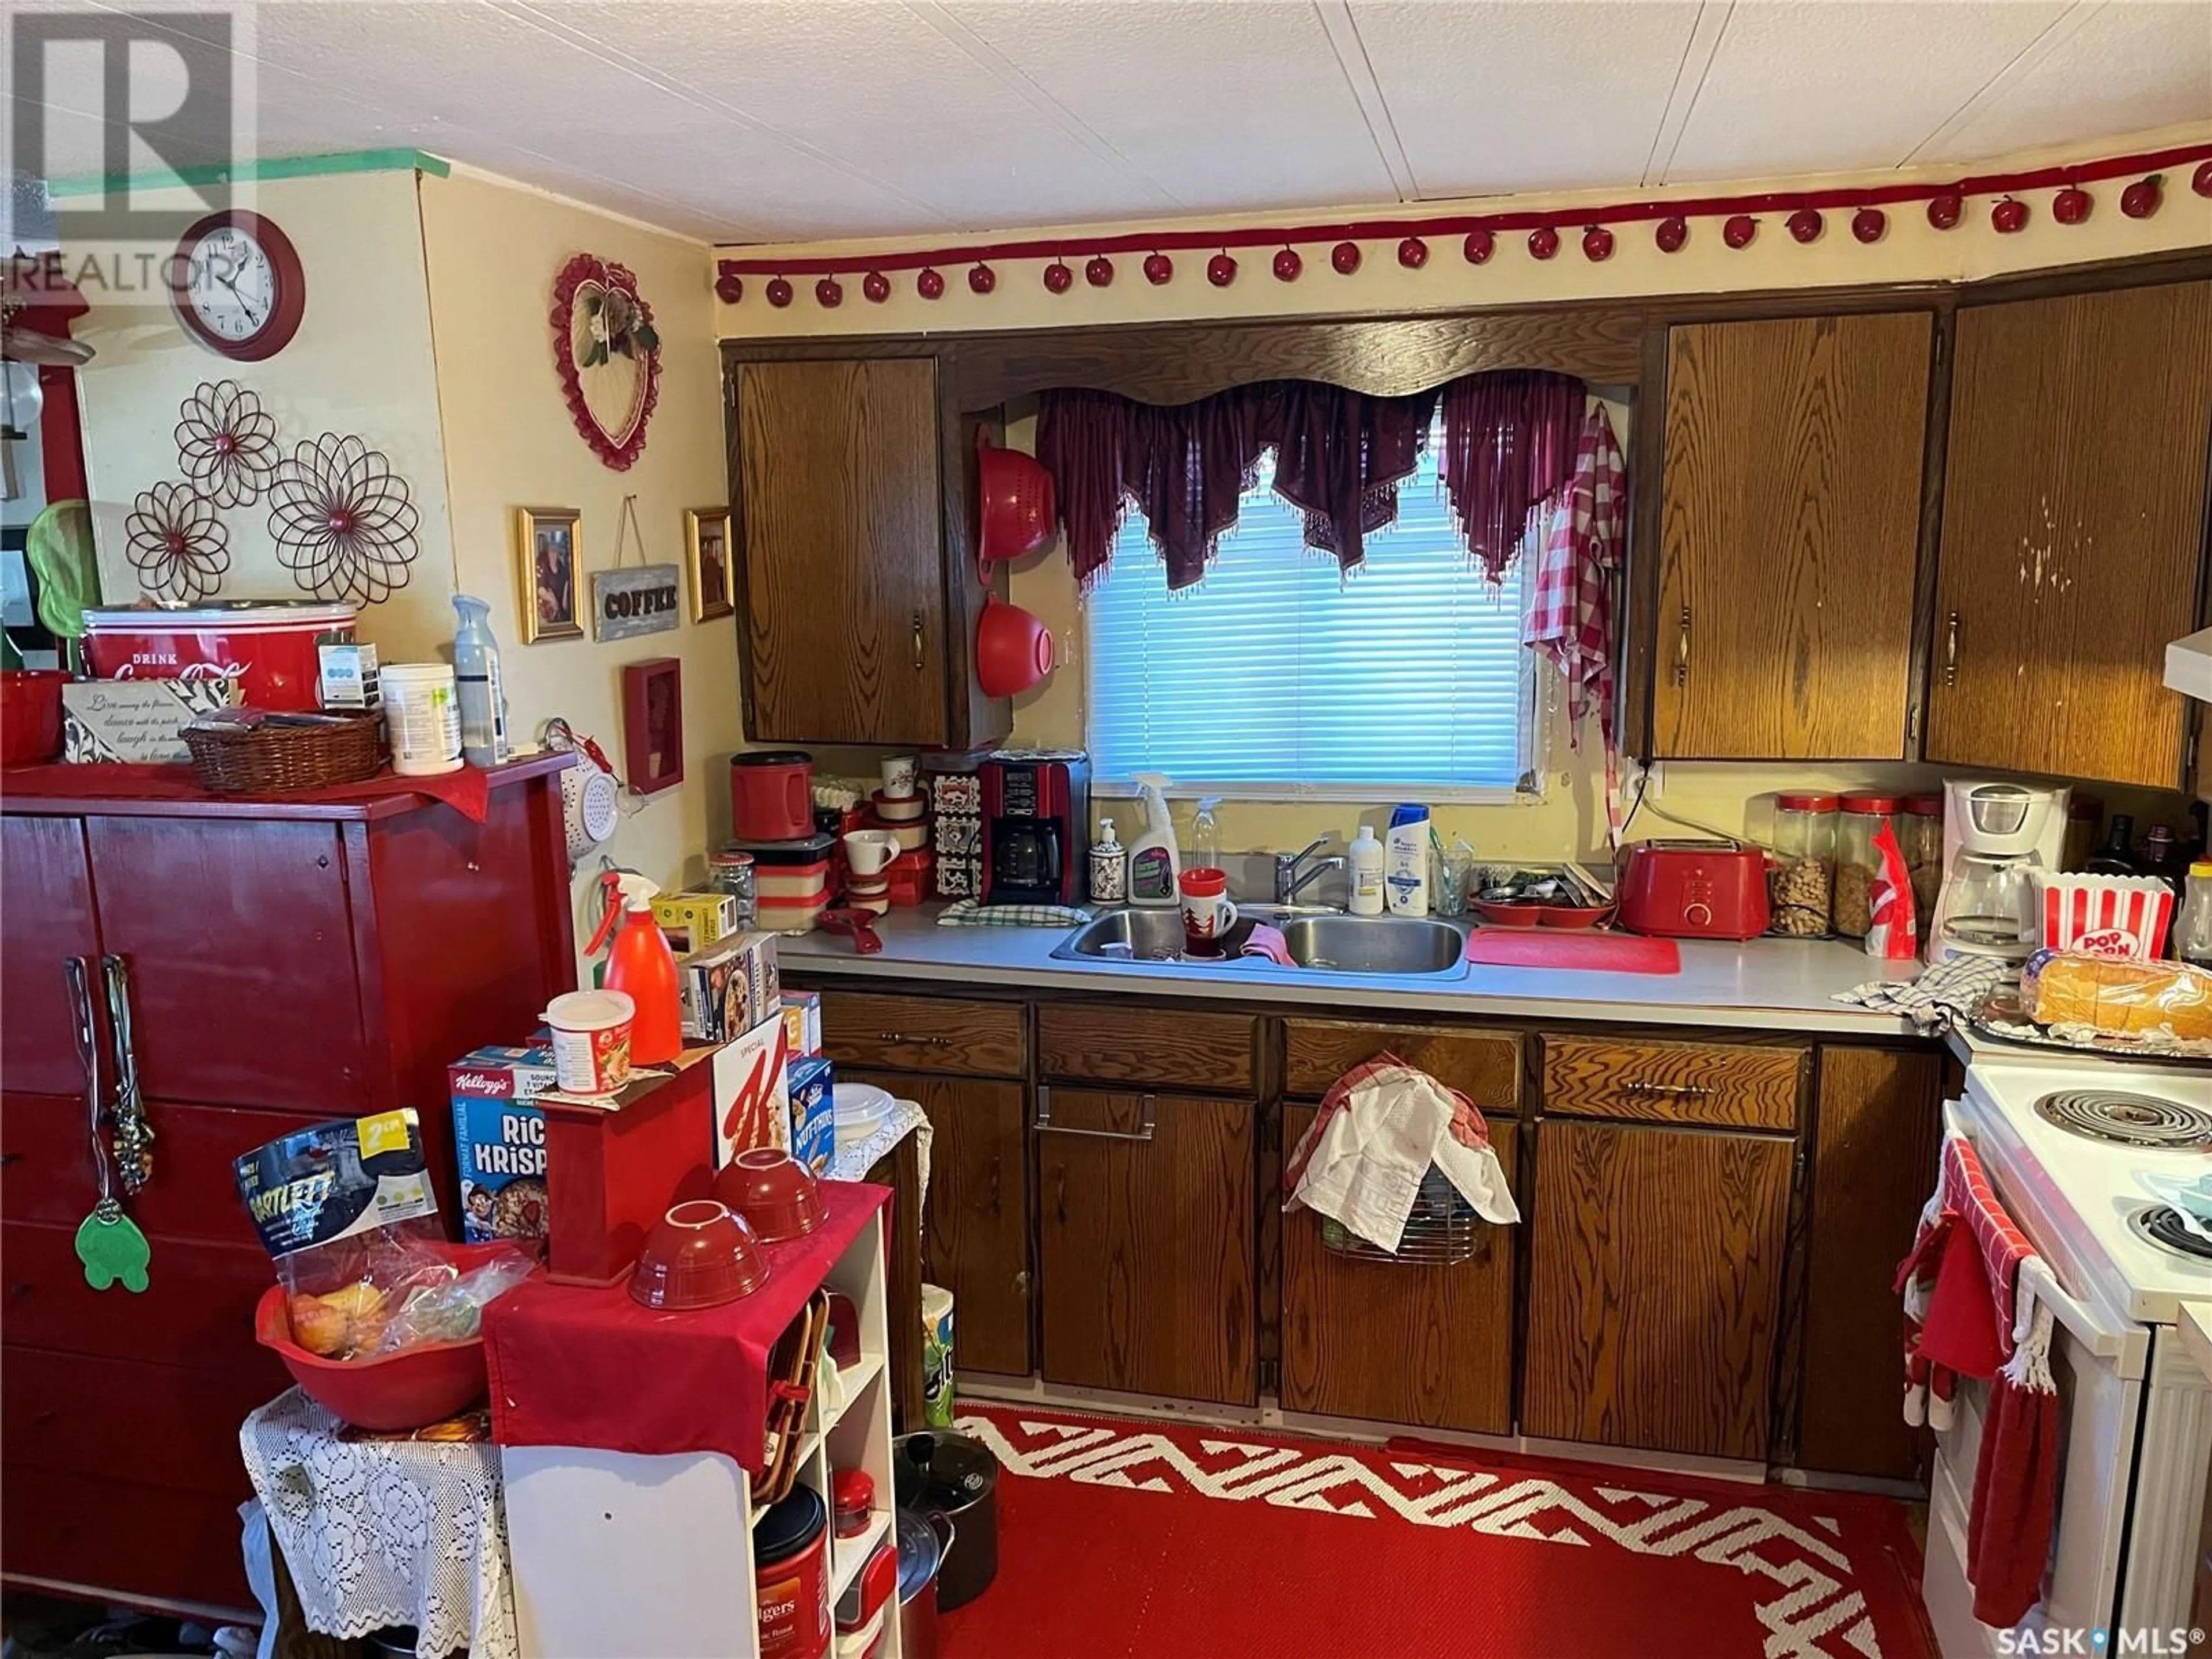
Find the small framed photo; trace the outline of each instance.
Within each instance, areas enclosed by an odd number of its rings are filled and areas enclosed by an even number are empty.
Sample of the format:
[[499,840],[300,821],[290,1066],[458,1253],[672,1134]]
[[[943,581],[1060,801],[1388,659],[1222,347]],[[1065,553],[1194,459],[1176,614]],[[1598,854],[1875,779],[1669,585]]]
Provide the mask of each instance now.
[[732,514],[727,508],[688,509],[685,513],[687,560],[692,598],[692,620],[703,621],[733,614],[731,538]]
[[676,658],[659,658],[623,665],[623,692],[626,778],[629,789],[640,795],[653,794],[683,782],[684,766],[680,662]]
[[580,614],[580,510],[569,508],[521,507],[515,510],[519,591],[523,596],[520,638],[525,644],[585,636]]

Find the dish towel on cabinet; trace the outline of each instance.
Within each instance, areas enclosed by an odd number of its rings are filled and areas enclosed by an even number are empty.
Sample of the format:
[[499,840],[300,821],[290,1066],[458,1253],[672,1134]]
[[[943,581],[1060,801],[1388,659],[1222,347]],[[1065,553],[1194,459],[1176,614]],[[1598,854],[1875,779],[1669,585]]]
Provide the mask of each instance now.
[[1937,1190],[1924,1207],[1913,1250],[1900,1267],[1898,1283],[1905,1306],[1906,1421],[1948,1429],[1955,1377],[1965,1375],[1991,1383],[1969,1510],[1966,1572],[1975,1590],[1974,1617],[1996,1628],[2017,1625],[2038,1601],[2054,1518],[2057,1477],[2058,1404],[2049,1359],[2053,1320],[2021,1276],[2035,1253],[1997,1200],[1975,1148],[1954,1133],[1943,1144]]
[[1480,1114],[1468,1097],[1386,1053],[1346,1073],[1330,1089],[1317,1115],[1285,1165],[1286,1209],[1304,1206],[1339,1222],[1358,1237],[1389,1253],[1396,1253],[1420,1185],[1433,1164],[1479,1216],[1493,1224],[1510,1224],[1521,1218]]
[[1613,589],[1626,532],[1625,468],[1620,447],[1604,404],[1593,400],[1585,421],[1574,473],[1558,495],[1548,519],[1522,643],[1551,660],[1566,683],[1571,745],[1578,749],[1585,713],[1597,713],[1606,764],[1606,799],[1611,840],[1617,846],[1622,824],[1614,734]]

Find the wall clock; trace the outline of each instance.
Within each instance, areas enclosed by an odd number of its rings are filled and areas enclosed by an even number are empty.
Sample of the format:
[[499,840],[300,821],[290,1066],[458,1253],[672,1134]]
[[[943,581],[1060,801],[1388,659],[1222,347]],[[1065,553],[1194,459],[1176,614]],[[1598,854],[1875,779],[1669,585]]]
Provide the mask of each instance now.
[[202,344],[234,361],[259,362],[275,355],[293,339],[305,314],[306,283],[301,259],[288,237],[270,219],[250,211],[234,210],[209,215],[194,223],[179,240],[167,273],[171,295],[179,322]]

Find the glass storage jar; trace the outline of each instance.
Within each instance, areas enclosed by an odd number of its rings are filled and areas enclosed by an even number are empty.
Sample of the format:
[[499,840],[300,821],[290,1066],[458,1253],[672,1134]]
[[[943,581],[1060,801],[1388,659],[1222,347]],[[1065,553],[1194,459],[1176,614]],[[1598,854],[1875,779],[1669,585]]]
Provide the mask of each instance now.
[[1898,797],[1870,793],[1846,793],[1840,797],[1832,916],[1834,932],[1850,939],[1863,939],[1870,928],[1872,890],[1881,860],[1873,844],[1885,820],[1899,810]]
[[742,849],[726,848],[709,854],[708,860],[708,890],[730,896],[736,901],[739,927],[749,931],[757,922],[757,886],[753,854]]
[[1917,933],[1924,941],[1942,879],[1944,795],[1939,791],[1913,793],[1902,799],[1895,822],[1896,833],[1913,891]]
[[1773,848],[1776,860],[1768,869],[1771,933],[1802,938],[1825,937],[1830,931],[1835,870],[1838,798],[1832,793],[1784,793],[1778,796],[1774,816]]

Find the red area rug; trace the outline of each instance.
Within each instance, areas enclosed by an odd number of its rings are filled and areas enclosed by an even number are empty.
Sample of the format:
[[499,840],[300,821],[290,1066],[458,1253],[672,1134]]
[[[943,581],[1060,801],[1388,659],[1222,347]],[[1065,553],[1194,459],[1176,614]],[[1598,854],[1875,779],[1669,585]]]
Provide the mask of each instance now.
[[1259,1432],[970,1404],[958,1426],[992,1446],[1006,1467],[999,1488],[1000,1566],[993,1589],[941,1622],[941,1659],[1932,1659],[1917,1593],[1920,1562],[1898,1504],[1876,1498],[1739,1485],[1430,1445],[1382,1450]]

